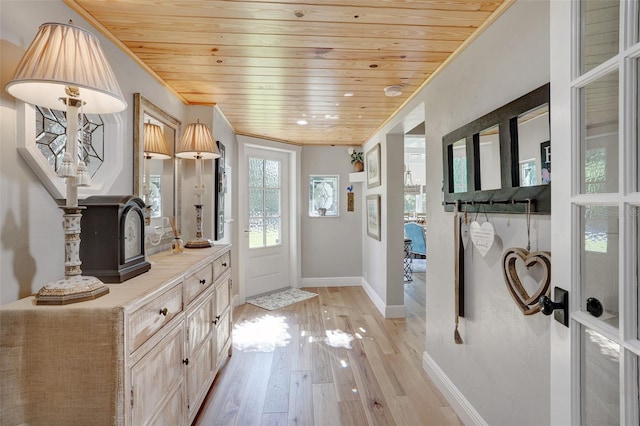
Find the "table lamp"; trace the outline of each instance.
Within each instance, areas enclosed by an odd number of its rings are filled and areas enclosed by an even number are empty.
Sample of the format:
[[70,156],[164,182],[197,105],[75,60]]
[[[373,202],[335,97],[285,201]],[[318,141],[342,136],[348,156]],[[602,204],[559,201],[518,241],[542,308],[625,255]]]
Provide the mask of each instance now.
[[109,292],[109,288],[96,277],[82,276],[81,263],[79,255],[81,227],[82,206],[78,206],[78,186],[90,185],[86,165],[78,157],[78,114],[108,114],[123,111],[127,106],[114,74],[95,36],[89,32],[72,24],[46,23],[41,25],[37,34],[18,65],[13,78],[6,86],[7,93],[25,102],[50,108],[66,110],[67,125],[65,154],[57,175],[66,179],[66,198],[63,217],[63,226],[65,237],[65,278],[45,284],[36,295],[36,304],[67,304],[96,298]]
[[196,239],[188,241],[184,246],[188,248],[203,248],[212,246],[212,242],[208,239],[203,237],[202,226],[202,194],[206,193],[206,189],[203,183],[202,172],[202,160],[219,158],[220,154],[219,150],[207,126],[198,120],[197,123],[192,123],[187,126],[182,136],[176,153],[176,157],[196,160],[196,183],[194,186],[194,193],[196,197]]

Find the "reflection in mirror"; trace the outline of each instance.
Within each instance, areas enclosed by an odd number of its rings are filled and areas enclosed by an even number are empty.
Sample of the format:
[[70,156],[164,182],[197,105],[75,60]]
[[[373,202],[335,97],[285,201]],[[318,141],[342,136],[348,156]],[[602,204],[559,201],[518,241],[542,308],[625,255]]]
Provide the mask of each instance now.
[[550,142],[549,119],[549,106],[546,102],[545,104],[523,113],[517,117],[518,153],[519,177],[519,186],[523,187],[528,186],[532,186],[551,183],[551,159]]
[[466,142],[465,138],[452,143],[452,156],[454,193],[467,192],[467,163]]
[[[150,101],[139,94],[134,94],[135,117],[134,138],[134,193],[143,199],[147,205],[148,221],[145,231],[145,246],[147,254],[168,249],[174,235],[170,222],[175,217],[176,229],[180,231],[180,208],[181,186],[178,177],[179,162],[174,156],[180,133],[181,122],[161,109]],[[161,146],[164,140],[165,146]]]
[[481,190],[499,189],[502,187],[501,180],[501,162],[500,153],[499,130],[499,126],[495,125],[484,130],[479,133],[480,170],[481,186]]

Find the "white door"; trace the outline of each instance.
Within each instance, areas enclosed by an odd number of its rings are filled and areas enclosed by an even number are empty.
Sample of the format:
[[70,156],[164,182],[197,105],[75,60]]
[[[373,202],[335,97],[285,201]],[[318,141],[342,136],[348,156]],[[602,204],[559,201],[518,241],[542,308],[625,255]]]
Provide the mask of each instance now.
[[245,298],[291,286],[290,277],[290,247],[289,206],[289,165],[288,154],[280,151],[252,148],[246,148],[244,158],[247,173],[245,191],[240,192],[246,197],[245,229],[244,229],[246,253],[245,272]]
[[638,18],[639,14],[638,1],[616,0],[551,0],[551,123],[552,187],[552,269],[553,285],[569,291],[569,328],[555,321],[551,321],[551,424],[619,425],[638,425],[639,384],[640,380],[638,361],[640,354],[638,304],[638,252],[640,204],[639,182],[638,113],[640,77],[639,72],[640,51]]

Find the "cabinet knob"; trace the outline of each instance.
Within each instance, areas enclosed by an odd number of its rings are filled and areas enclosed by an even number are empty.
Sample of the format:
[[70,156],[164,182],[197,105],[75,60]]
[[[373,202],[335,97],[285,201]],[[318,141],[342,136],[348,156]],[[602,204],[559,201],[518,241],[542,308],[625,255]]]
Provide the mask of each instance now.
[[189,360],[188,358],[183,360],[182,359],[183,364],[187,365],[189,364]]
[[227,263],[225,262],[224,261],[221,265],[224,267],[227,267]]
[[169,310],[165,307],[166,308],[160,309],[159,314],[165,316],[167,315],[168,311]]
[[204,279],[202,279],[198,282],[203,285],[206,283],[206,280]]

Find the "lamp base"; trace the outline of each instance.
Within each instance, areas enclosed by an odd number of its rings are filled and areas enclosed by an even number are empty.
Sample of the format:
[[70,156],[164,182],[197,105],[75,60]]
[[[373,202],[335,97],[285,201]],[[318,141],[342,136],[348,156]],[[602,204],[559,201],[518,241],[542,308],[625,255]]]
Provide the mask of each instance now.
[[35,297],[37,305],[62,305],[95,299],[109,293],[109,287],[102,283],[98,278],[90,276],[72,276],[49,283],[40,289]]
[[205,248],[212,247],[213,245],[212,241],[208,239],[194,239],[196,240],[191,240],[186,243],[185,246],[187,248]]

